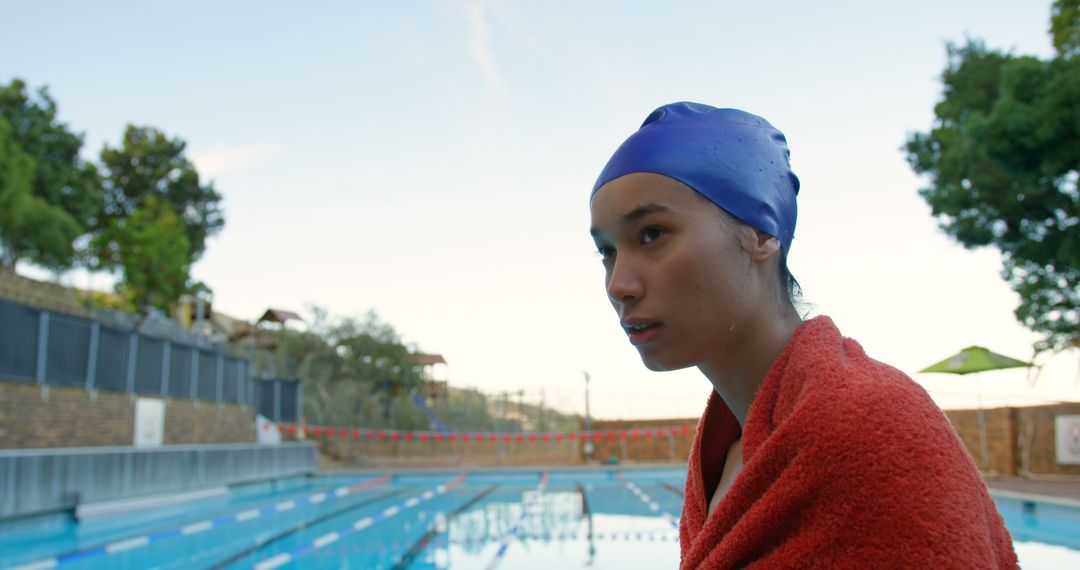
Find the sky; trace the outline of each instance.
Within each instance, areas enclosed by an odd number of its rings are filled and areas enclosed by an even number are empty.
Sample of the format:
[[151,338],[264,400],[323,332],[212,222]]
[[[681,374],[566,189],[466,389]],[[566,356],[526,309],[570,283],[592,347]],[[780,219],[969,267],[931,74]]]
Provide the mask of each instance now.
[[[761,114],[788,136],[794,170],[801,179],[799,219],[788,265],[803,286],[810,316],[827,315],[872,356],[914,376],[944,408],[1014,405],[1080,399],[1080,355],[1076,350],[1046,359],[1036,381],[1023,369],[959,377],[916,374],[918,370],[973,344],[1026,360],[1037,337],[1014,320],[1018,298],[1002,280],[997,250],[964,250],[938,230],[901,149],[907,134],[931,127],[948,43],[979,37],[989,46],[1044,57],[1051,55],[1048,0],[745,2],[548,1],[280,2],[23,2],[0,0],[6,26],[0,38],[0,80],[48,86],[64,122],[85,136],[84,155],[94,159],[104,144],[117,145],[126,124],[151,125],[188,142],[188,155],[223,196],[226,224],[192,272],[213,289],[215,309],[253,321],[269,306],[308,314],[312,304],[347,317],[373,310],[408,342],[447,358],[442,375],[454,386],[517,392],[569,412],[584,413],[584,371],[591,375],[591,413],[600,418],[692,417],[701,414],[711,386],[696,370],[650,373],[628,342],[603,291],[603,269],[589,234],[588,196],[594,180],[614,149],[659,105],[684,99]],[[60,280],[78,286],[109,287],[109,276],[69,273]]]

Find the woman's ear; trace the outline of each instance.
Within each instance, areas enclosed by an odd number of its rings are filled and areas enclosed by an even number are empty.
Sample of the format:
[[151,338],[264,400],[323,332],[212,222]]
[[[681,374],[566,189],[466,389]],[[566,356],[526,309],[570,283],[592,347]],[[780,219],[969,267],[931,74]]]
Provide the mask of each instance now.
[[770,235],[755,228],[753,228],[754,239],[752,244],[751,253],[753,261],[758,264],[767,262],[780,253],[781,249],[781,245],[778,239]]

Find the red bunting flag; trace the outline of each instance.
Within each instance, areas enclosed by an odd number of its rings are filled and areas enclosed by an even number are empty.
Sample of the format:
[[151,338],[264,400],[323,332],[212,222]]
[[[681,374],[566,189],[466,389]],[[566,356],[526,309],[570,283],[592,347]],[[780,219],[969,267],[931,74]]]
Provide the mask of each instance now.
[[425,442],[429,440],[429,434],[425,432],[421,432],[419,436],[420,440]]

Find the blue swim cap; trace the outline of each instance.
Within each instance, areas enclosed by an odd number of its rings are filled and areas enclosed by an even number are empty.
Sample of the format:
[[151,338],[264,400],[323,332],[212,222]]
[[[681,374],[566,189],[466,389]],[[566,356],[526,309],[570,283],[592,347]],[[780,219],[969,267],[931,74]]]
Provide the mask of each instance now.
[[682,182],[742,221],[778,239],[785,252],[790,250],[797,218],[796,196],[801,184],[790,168],[789,151],[784,135],[763,118],[735,109],[720,109],[692,102],[680,102],[661,106],[648,116],[638,131],[631,135],[616,151],[602,171],[592,190],[592,196],[607,182],[630,173],[647,172],[664,175]]

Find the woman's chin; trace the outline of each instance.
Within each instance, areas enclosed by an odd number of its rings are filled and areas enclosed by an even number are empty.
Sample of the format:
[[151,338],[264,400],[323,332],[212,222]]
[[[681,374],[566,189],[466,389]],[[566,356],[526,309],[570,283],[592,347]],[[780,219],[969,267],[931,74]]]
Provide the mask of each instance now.
[[644,366],[652,371],[659,372],[674,371],[692,366],[692,364],[676,361],[669,358],[664,358],[659,355],[651,354],[641,350],[640,355]]

